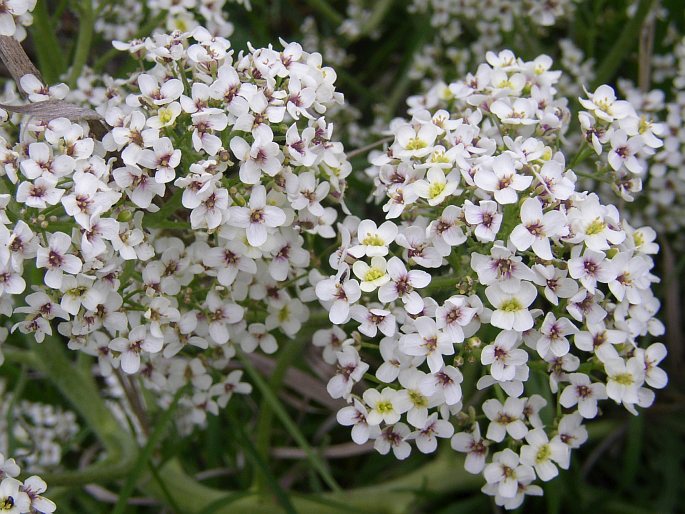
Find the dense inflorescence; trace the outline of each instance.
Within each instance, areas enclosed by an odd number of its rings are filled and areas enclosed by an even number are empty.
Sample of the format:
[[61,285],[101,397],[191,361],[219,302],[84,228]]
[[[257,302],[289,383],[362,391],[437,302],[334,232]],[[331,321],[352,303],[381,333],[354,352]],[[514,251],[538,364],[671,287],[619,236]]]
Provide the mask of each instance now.
[[[140,373],[163,404],[189,381],[193,386],[183,401],[186,425],[204,424],[207,412],[216,413],[233,394],[251,391],[232,361],[238,347],[244,352],[276,352],[279,340],[295,336],[308,318],[307,293],[303,288],[316,238],[334,238],[333,226],[350,168],[340,144],[331,139],[333,126],[323,117],[329,107],[342,101],[334,86],[335,72],[322,65],[320,55],[303,52],[299,45],[283,43],[284,49],[262,48],[235,55],[228,41],[199,28],[187,33],[176,32],[118,46],[153,66],[124,80],[106,80],[101,90],[74,96],[95,106],[109,129],[101,141],[89,134],[89,125],[58,118],[47,122],[25,120],[19,141],[8,126],[3,143],[3,171],[10,191],[2,195],[2,277],[0,310],[15,320],[11,329],[41,341],[53,332],[52,320],[71,348],[97,357],[100,375]],[[21,82],[31,101],[66,97],[66,85],[45,88],[35,77],[25,76]],[[26,292],[25,304],[14,301]],[[34,285],[27,292],[29,274]]]
[[359,444],[371,439],[379,452],[406,458],[413,444],[423,453],[435,452],[438,438],[450,438],[454,450],[467,453],[466,470],[485,475],[484,491],[506,508],[518,507],[526,494],[542,494],[534,479],[548,481],[569,466],[570,453],[588,438],[583,422],[598,415],[600,401],[610,399],[633,413],[654,401],[653,388],[664,388],[667,378],[658,365],[665,355],[664,344],[640,345],[641,337],[663,335],[663,325],[654,317],[660,305],[651,288],[658,279],[650,272],[658,248],[651,227],[633,228],[614,206],[603,204],[595,193],[580,190],[571,164],[590,148],[605,157],[621,183],[646,171],[641,152],[661,146],[657,132],[641,122],[628,102],[617,100],[612,89],[604,85],[580,100],[586,110],[580,113],[589,147],[580,147],[576,156],[564,154],[562,143],[571,115],[566,100],[555,95],[560,74],[545,55],[527,63],[507,51],[489,54],[475,74],[411,101],[410,119],[395,119],[389,128],[394,139],[386,152],[373,155],[369,172],[387,220],[382,223],[350,217],[340,226],[342,245],[329,261],[336,273],[316,284],[316,293],[338,327],[317,335],[329,345],[323,356],[338,367],[328,386],[329,393],[350,403],[337,414],[340,423],[352,426],[352,438]]

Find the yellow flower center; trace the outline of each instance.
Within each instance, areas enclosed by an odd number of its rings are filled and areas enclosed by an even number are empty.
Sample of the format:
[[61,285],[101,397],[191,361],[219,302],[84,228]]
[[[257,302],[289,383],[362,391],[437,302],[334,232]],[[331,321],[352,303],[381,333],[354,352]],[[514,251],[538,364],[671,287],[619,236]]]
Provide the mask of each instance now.
[[170,108],[161,108],[158,113],[159,119],[161,123],[165,125],[169,123],[173,120],[173,113]]
[[366,273],[363,279],[367,282],[372,282],[384,276],[386,274],[382,270],[378,268],[372,267]]
[[549,459],[551,456],[551,449],[549,445],[545,444],[540,447],[537,452],[536,455],[535,460],[536,458],[536,463],[540,463],[545,461]]
[[599,218],[597,218],[589,224],[586,230],[586,234],[591,236],[596,235],[604,231],[607,225]]
[[645,239],[643,235],[642,234],[638,232],[634,232],[633,235],[633,239],[636,246],[641,246],[645,243]]
[[384,414],[390,413],[394,410],[391,402],[387,400],[382,400],[376,404],[376,409],[379,413]]
[[500,309],[506,312],[516,312],[523,309],[523,307],[519,301],[515,298],[507,300],[501,304]]
[[411,402],[417,407],[427,407],[428,403],[426,397],[419,392],[414,390],[409,390],[408,392]]
[[427,147],[427,143],[419,138],[418,137],[414,137],[409,140],[406,146],[407,150],[419,150]]
[[631,386],[634,382],[634,379],[631,373],[621,373],[611,377],[614,381],[621,385],[627,386]]
[[362,240],[362,244],[368,246],[384,246],[385,244],[384,240],[378,235],[376,234],[369,234]]
[[429,187],[428,193],[429,199],[433,199],[437,197],[442,194],[446,186],[446,184],[441,182],[435,182],[437,183],[432,183]]

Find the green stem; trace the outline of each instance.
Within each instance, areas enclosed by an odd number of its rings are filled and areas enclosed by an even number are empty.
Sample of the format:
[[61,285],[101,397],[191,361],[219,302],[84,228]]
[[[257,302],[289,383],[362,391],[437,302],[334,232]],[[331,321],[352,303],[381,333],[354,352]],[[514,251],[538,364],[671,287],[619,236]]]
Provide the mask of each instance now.
[[329,20],[333,25],[337,26],[341,24],[346,19],[341,15],[329,4],[328,0],[305,0],[308,5],[313,9],[319,12],[323,16]]
[[631,50],[635,49],[636,43],[640,40],[639,35],[643,22],[649,13],[654,0],[640,0],[634,16],[627,22],[623,30],[611,49],[599,66],[593,84],[594,88],[606,83],[612,79],[626,57]]
[[81,2],[79,30],[74,57],[69,78],[69,84],[71,88],[74,88],[79,77],[87,61],[91,47],[94,25],[94,15],[93,4],[91,0],[86,0]]
[[262,395],[269,403],[271,408],[294,440],[306,454],[313,468],[318,472],[325,483],[334,491],[339,491],[340,488],[333,478],[328,468],[317,453],[311,447],[297,425],[292,419],[275,394],[269,385],[255,368],[248,358],[243,354],[239,352],[238,356],[245,370],[256,387]]
[[360,37],[370,35],[378,26],[383,20],[387,12],[393,4],[394,0],[377,0],[373,9],[371,15],[361,28]]
[[66,62],[59,42],[53,29],[53,23],[47,7],[49,0],[39,0],[33,13],[34,24],[30,28],[39,67],[44,79],[48,83],[53,83],[57,81],[66,68]]

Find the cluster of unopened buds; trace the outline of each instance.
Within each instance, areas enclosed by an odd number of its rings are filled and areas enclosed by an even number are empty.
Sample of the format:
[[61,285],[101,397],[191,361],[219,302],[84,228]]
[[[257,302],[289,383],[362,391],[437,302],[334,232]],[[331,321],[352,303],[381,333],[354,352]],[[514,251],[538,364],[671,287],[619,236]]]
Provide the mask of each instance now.
[[12,458],[6,459],[0,452],[0,512],[8,514],[22,514],[37,513],[50,514],[56,510],[55,503],[41,495],[48,489],[45,481],[35,475],[21,481],[17,479],[21,472],[20,468]]
[[[207,412],[216,413],[234,393],[250,392],[240,370],[230,369],[236,350],[275,352],[284,337],[293,337],[308,319],[307,292],[299,286],[305,282],[317,236],[330,239],[350,167],[341,144],[331,140],[332,128],[323,114],[343,98],[334,88],[335,72],[321,64],[321,55],[305,53],[298,44],[284,44],[284,49],[262,48],[235,55],[228,41],[200,28],[188,33],[177,32],[117,46],[153,65],[122,82],[105,78],[106,94],[87,97],[106,123],[107,132],[101,140],[90,134],[88,124],[59,118],[46,122],[24,119],[20,142],[14,125],[4,125],[1,169],[9,191],[1,196],[0,259],[0,312],[14,320],[11,328],[41,341],[53,332],[53,320],[71,348],[97,357],[101,375],[143,373],[147,386],[159,392],[163,403],[187,383],[193,383],[181,409],[193,424],[204,424]],[[25,76],[21,82],[31,101],[65,97],[64,87],[45,88],[36,77]],[[25,303],[15,304],[26,292]]]
[[[543,494],[535,480],[547,481],[569,466],[570,453],[588,438],[583,422],[598,415],[600,401],[610,399],[634,414],[654,401],[653,389],[666,386],[666,374],[657,366],[666,354],[663,343],[639,346],[642,335],[661,336],[664,327],[654,316],[660,306],[650,287],[658,279],[650,273],[657,248],[653,229],[631,227],[613,206],[602,204],[596,194],[577,190],[577,178],[558,146],[571,118],[564,99],[555,96],[559,75],[546,55],[527,63],[507,51],[490,54],[475,74],[411,101],[411,120],[395,119],[389,128],[394,140],[385,152],[372,155],[369,171],[387,219],[382,223],[350,217],[339,226],[343,244],[329,260],[335,273],[316,284],[316,293],[337,327],[317,333],[317,343],[325,347],[324,357],[338,369],[328,385],[329,393],[350,403],[337,413],[339,422],[352,427],[352,438],[359,444],[373,439],[376,450],[403,458],[410,454],[412,442],[423,453],[436,451],[438,438],[450,438],[453,449],[466,453],[466,470],[485,476],[484,490],[505,508],[516,508],[527,494]],[[601,87],[585,104],[594,114],[614,112],[612,120],[629,119],[631,111]],[[632,161],[621,158],[621,166],[633,167]]]

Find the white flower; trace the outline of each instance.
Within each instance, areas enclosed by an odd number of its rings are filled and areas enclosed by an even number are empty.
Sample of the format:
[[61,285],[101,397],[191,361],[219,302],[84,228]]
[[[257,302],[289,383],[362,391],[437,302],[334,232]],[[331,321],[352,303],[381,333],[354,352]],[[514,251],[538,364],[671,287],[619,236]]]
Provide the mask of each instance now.
[[562,212],[554,210],[548,212],[543,215],[542,206],[540,202],[534,198],[530,198],[525,200],[521,208],[521,217],[522,223],[514,228],[510,236],[511,241],[518,250],[524,251],[531,247],[537,256],[545,260],[551,260],[553,257],[550,247],[550,243],[549,239],[563,234],[562,229],[565,223],[565,217]]
[[666,357],[667,353],[666,347],[661,343],[654,343],[645,349],[636,349],[636,355],[644,361],[645,377],[645,382],[651,387],[658,389],[664,388],[668,382],[668,378],[664,370],[658,367],[658,364]]
[[463,327],[467,326],[473,319],[477,312],[475,308],[469,306],[467,302],[469,300],[464,296],[457,296],[456,295],[447,299],[444,304],[436,309],[436,316],[437,327],[445,332],[453,343],[459,343],[463,342],[465,337]]
[[498,207],[497,203],[490,200],[480,201],[479,205],[475,205],[467,200],[464,207],[464,213],[467,224],[476,226],[474,233],[478,240],[482,242],[487,242],[494,241],[502,223],[503,215],[498,212]]
[[156,105],[166,105],[179,98],[183,92],[183,83],[178,79],[173,78],[165,81],[161,86],[155,76],[148,74],[141,74],[138,78],[138,83],[142,96],[149,100]]
[[578,287],[577,282],[567,277],[568,272],[550,265],[535,264],[532,269],[536,273],[532,280],[539,286],[545,286],[544,292],[546,299],[554,305],[559,305],[559,298],[570,298],[578,292]]
[[515,330],[521,332],[528,330],[533,327],[533,318],[528,308],[537,297],[537,288],[528,282],[521,281],[517,290],[513,291],[506,291],[498,284],[491,285],[486,288],[485,293],[490,303],[496,309],[492,314],[491,325],[507,330]]
[[488,464],[483,471],[484,476],[488,484],[497,485],[497,493],[504,498],[514,498],[518,491],[519,481],[533,480],[535,476],[532,466],[520,464],[518,455],[508,448],[502,451],[494,454],[492,463]]
[[130,374],[136,373],[140,367],[140,358],[141,352],[156,353],[161,351],[164,341],[162,337],[157,337],[151,334],[145,325],[140,325],[133,328],[126,337],[121,337],[113,339],[109,345],[110,349],[121,353],[120,359],[121,368],[125,373]]
[[387,387],[380,391],[373,389],[368,389],[364,391],[363,398],[364,403],[369,407],[367,418],[368,425],[378,425],[382,422],[391,425],[398,422],[402,413],[408,411],[408,405],[406,405],[398,391]]
[[558,475],[558,470],[554,463],[555,462],[563,469],[567,469],[570,464],[570,452],[568,447],[557,438],[549,441],[548,437],[543,428],[537,428],[530,431],[526,434],[526,442],[529,443],[521,448],[521,463],[534,467],[537,476],[543,481],[548,481]]
[[491,169],[481,168],[475,175],[474,180],[477,186],[486,191],[492,192],[495,199],[498,203],[503,205],[515,203],[518,199],[517,192],[525,190],[530,186],[533,177],[517,174],[514,163],[509,155],[503,154],[494,158],[491,163]]
[[629,411],[635,408],[631,406],[640,402],[639,394],[640,388],[644,382],[645,374],[644,366],[637,357],[631,357],[627,361],[621,358],[611,359],[604,363],[605,371],[607,375],[607,379],[606,392],[609,398],[613,400],[617,403],[623,403]]
[[559,398],[559,402],[563,407],[570,408],[577,404],[578,406],[578,411],[583,418],[594,418],[597,414],[597,401],[602,400],[607,398],[606,389],[604,383],[592,383],[589,376],[583,373],[572,373],[567,376],[571,384],[566,387]]
[[612,148],[608,155],[608,162],[615,171],[619,171],[624,165],[631,173],[638,174],[642,174],[645,170],[644,166],[638,159],[636,155],[645,146],[642,137],[638,135],[628,138],[627,134],[622,130],[617,130],[611,135],[610,142]]
[[165,137],[155,141],[152,146],[152,150],[145,149],[141,151],[138,161],[142,166],[155,170],[155,181],[159,183],[166,183],[175,179],[175,168],[180,164],[181,156],[181,150],[173,148],[171,140]]
[[619,357],[618,353],[614,346],[622,343],[626,341],[626,334],[619,330],[607,329],[605,324],[603,323],[587,323],[587,331],[582,331],[575,335],[574,340],[576,347],[584,351],[595,353],[601,362],[606,362]]
[[366,255],[370,257],[380,256],[384,256],[388,254],[388,247],[395,239],[398,233],[398,229],[394,222],[388,221],[385,222],[378,227],[372,220],[364,220],[360,222],[357,233],[358,235],[359,244],[352,246],[348,249],[348,253],[356,258],[360,258]]
[[586,249],[582,257],[576,255],[568,260],[568,265],[569,275],[573,278],[579,280],[581,283],[591,294],[595,292],[598,282],[604,283],[608,283],[616,278],[617,272],[612,265],[611,261],[607,260],[604,253],[596,251],[590,249]]
[[427,419],[423,427],[412,433],[410,437],[415,439],[417,448],[423,453],[427,454],[435,452],[438,443],[437,438],[450,438],[454,433],[454,426],[445,420],[439,419],[437,412],[430,415]]
[[434,143],[439,131],[437,127],[431,123],[414,126],[406,124],[397,129],[395,144],[398,149],[396,154],[400,157],[411,157],[418,158],[427,156],[432,152]]
[[[353,347],[348,345],[343,347],[341,351],[336,353],[337,359],[337,371],[335,376],[330,379],[327,385],[327,390],[332,398],[346,398],[350,394],[354,384],[360,381],[368,369],[369,365],[361,361],[359,354]],[[377,425],[378,423],[369,423]]]
[[460,370],[452,366],[445,366],[437,372],[424,376],[419,387],[421,391],[425,396],[433,398],[436,394],[440,398],[444,399],[445,404],[449,406],[458,405],[462,398],[462,391],[460,385],[463,381],[463,376]]
[[382,257],[376,256],[371,258],[371,266],[363,261],[357,261],[353,264],[352,269],[354,273],[360,280],[360,287],[363,292],[372,292],[377,288],[382,286],[390,281],[390,277],[387,273],[387,261]]
[[394,301],[399,297],[402,301],[408,314],[418,314],[423,310],[424,306],[423,298],[413,289],[426,287],[430,282],[431,278],[429,274],[420,270],[415,270],[407,271],[406,267],[398,257],[393,257],[388,260],[386,271],[391,280],[379,288],[378,295],[379,300],[383,303],[389,303]]
[[230,141],[230,147],[235,156],[241,161],[241,164],[239,173],[241,181],[247,184],[259,184],[262,171],[273,178],[282,168],[283,156],[278,144],[273,141],[273,133],[269,125],[261,124],[252,131],[254,137],[254,141],[251,145],[245,141],[242,137],[236,136],[232,137]]
[[411,452],[411,447],[407,440],[410,435],[410,429],[403,423],[396,423],[396,424],[385,427],[374,443],[374,448],[383,455],[388,454],[391,448],[394,454],[397,459],[402,460],[408,457]]
[[456,190],[458,186],[457,182],[453,180],[449,180],[442,169],[437,167],[432,167],[428,170],[426,180],[419,180],[413,184],[414,190],[419,197],[427,199],[429,205],[433,206],[441,204],[447,197],[452,195]]
[[368,308],[362,305],[353,305],[350,310],[351,317],[360,324],[358,328],[359,332],[371,338],[376,337],[379,329],[383,335],[391,337],[396,333],[396,318],[390,311],[379,308]]
[[558,320],[552,312],[547,313],[540,328],[540,337],[536,343],[536,349],[538,353],[542,358],[546,358],[549,352],[556,357],[562,357],[568,353],[570,346],[566,335],[577,334],[579,330],[573,323],[566,318],[559,318]]
[[503,382],[513,380],[515,376],[516,367],[525,363],[528,359],[528,355],[525,350],[517,348],[520,343],[519,333],[513,331],[505,330],[498,334],[493,344],[485,346],[481,353],[481,363],[484,365],[490,365],[490,373],[495,380]]
[[445,333],[438,329],[435,320],[429,317],[422,316],[413,321],[418,333],[406,334],[401,337],[399,343],[399,347],[402,352],[408,355],[415,356],[425,356],[431,373],[436,373],[443,367],[444,363],[442,355],[450,355],[454,354],[454,347],[449,338]]
[[250,394],[252,391],[252,385],[241,381],[243,374],[243,370],[233,370],[220,382],[213,384],[210,388],[208,392],[211,397],[216,397],[216,402],[219,407],[224,408],[234,393],[241,394]]
[[510,398],[506,399],[504,405],[495,399],[486,400],[483,404],[482,408],[484,413],[490,421],[486,435],[487,439],[497,442],[501,442],[507,433],[515,440],[522,440],[528,431],[528,429],[522,420],[524,413],[525,399],[521,398]]
[[175,101],[159,108],[156,115],[147,119],[147,126],[148,126],[154,129],[158,129],[174,125],[177,118],[181,113],[182,110],[179,102]]
[[467,472],[474,474],[480,474],[485,468],[488,442],[482,438],[480,432],[480,427],[478,423],[474,423],[470,432],[459,432],[454,435],[451,440],[451,447],[455,450],[463,453],[467,453],[464,465]]
[[0,511],[4,514],[19,514],[28,513],[30,510],[31,502],[29,496],[24,492],[20,490],[21,482],[13,478],[4,478],[0,484]]
[[579,98],[581,105],[587,109],[591,110],[595,116],[609,123],[631,116],[635,116],[635,111],[628,101],[617,100],[613,88],[607,85],[600,85],[593,94],[585,90],[588,99]]
[[61,232],[57,232],[48,237],[48,248],[38,247],[36,258],[36,267],[41,268],[48,268],[44,278],[46,285],[54,289],[58,289],[62,286],[63,272],[74,275],[80,272],[82,265],[82,261],[77,257],[68,253],[72,243],[71,238],[67,235]]
[[324,302],[332,302],[329,308],[329,318],[331,322],[337,325],[343,324],[349,319],[350,309],[350,305],[356,303],[361,296],[361,289],[358,281],[353,279],[340,282],[337,277],[331,277],[317,283],[316,288],[316,294],[319,299]]
[[344,426],[352,426],[351,435],[352,439],[355,443],[360,445],[365,443],[371,438],[375,438],[379,436],[380,432],[376,426],[369,426],[366,420],[368,413],[367,409],[359,400],[355,398],[352,405],[343,408],[339,410],[336,416],[337,422]]
[[261,185],[254,185],[248,203],[248,207],[232,207],[229,209],[231,222],[235,226],[246,229],[247,239],[250,245],[257,247],[262,246],[267,240],[269,229],[281,226],[286,222],[286,216],[283,210],[275,206],[267,205],[265,187]]

